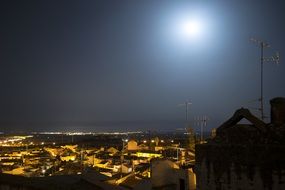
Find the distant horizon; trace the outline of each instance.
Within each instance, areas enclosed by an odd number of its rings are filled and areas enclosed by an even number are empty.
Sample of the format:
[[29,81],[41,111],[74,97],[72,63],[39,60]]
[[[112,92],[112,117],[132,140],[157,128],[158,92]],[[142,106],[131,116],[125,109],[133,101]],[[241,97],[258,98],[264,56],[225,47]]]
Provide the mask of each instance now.
[[[1,129],[0,131],[5,133],[10,132],[14,132],[18,131],[25,132],[114,132],[141,131],[145,132],[150,131],[164,132],[169,131],[180,131],[185,130],[186,126],[185,122],[179,121],[147,121],[141,122],[143,121],[122,121],[118,122],[114,121],[102,121],[100,122],[26,122],[20,123],[22,122],[6,123],[7,124],[0,123]],[[213,126],[205,126],[204,131],[210,132],[212,128],[218,128]],[[193,126],[190,122],[190,126],[197,132],[200,130],[200,126]],[[10,130],[12,126],[13,130]]]

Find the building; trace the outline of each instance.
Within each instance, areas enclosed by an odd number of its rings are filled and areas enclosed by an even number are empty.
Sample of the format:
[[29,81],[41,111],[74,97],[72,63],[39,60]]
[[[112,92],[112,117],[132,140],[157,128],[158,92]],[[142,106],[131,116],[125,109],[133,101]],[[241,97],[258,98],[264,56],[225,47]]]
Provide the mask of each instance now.
[[152,189],[159,190],[194,190],[195,188],[195,174],[194,174],[192,169],[190,168],[182,168],[178,165],[172,161],[167,159],[153,159],[151,162],[151,179]]
[[[197,190],[278,190],[285,189],[285,98],[275,98],[270,101],[271,107],[271,123],[266,123],[250,113],[248,109],[241,108],[235,112],[233,116],[216,130],[216,136],[207,143],[196,146],[196,157],[195,172],[197,176]],[[243,118],[250,124],[238,124]]]
[[127,146],[127,150],[130,151],[137,151],[138,149],[138,143],[134,140],[130,140],[129,142],[128,140]]

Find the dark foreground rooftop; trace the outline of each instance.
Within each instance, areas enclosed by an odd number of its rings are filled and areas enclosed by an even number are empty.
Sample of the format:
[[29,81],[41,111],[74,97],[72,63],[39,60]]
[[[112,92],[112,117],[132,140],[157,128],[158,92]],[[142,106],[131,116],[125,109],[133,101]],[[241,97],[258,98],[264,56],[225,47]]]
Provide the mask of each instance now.
[[18,176],[6,174],[0,174],[0,189],[7,187],[14,189],[29,190],[100,190],[123,189],[119,187],[111,185],[105,182],[106,177],[100,174],[90,173],[86,173],[81,175],[65,175],[45,177],[33,177],[27,178],[29,177]]
[[[248,190],[252,189],[269,190],[278,190],[285,189],[285,98],[275,98],[270,101],[271,105],[271,123],[266,123],[255,116],[247,109],[242,108],[236,111],[232,117],[220,126],[217,130],[217,135],[207,143],[196,146],[196,163],[195,167],[197,176],[197,189],[210,190],[218,190],[222,189],[227,190]],[[242,119],[246,119],[250,124],[238,124]]]

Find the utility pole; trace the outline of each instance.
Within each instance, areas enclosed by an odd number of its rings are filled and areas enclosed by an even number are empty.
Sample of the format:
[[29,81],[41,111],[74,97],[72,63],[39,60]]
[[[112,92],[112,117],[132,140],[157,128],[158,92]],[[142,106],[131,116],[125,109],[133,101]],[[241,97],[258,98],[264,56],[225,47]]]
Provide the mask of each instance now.
[[266,118],[264,114],[264,103],[263,86],[263,72],[264,62],[276,62],[274,63],[279,64],[279,54],[277,51],[276,54],[270,57],[264,57],[264,50],[265,48],[269,48],[270,46],[269,44],[263,41],[252,38],[251,37],[251,41],[258,44],[260,48],[260,62],[261,66],[260,75],[260,97],[259,99],[260,103],[260,107],[259,109],[261,113],[261,118],[264,122],[265,117]]
[[260,59],[261,67],[261,73],[260,78],[261,76],[260,81],[261,81],[260,86],[261,84],[260,88],[261,92],[260,93],[260,105],[261,119],[263,120],[265,119],[264,112],[264,105],[263,90],[263,67],[264,63],[263,65],[264,61],[264,47],[266,47],[269,45],[263,42],[261,42],[260,45],[261,51],[260,55],[261,55]]
[[[193,149],[194,146],[195,148],[195,138],[192,139],[191,137],[192,137],[193,130],[190,126],[188,122],[188,119],[189,105],[193,104],[188,100],[187,99],[184,103],[177,105],[180,106],[185,106],[185,131],[187,135],[188,139],[187,140],[187,146],[189,149]],[[177,157],[178,155],[178,149],[177,151]],[[194,141],[194,142],[192,145],[191,143]]]
[[122,145],[121,156],[120,161],[121,159],[121,168],[120,172],[121,174],[120,176],[122,179],[123,175],[123,168],[124,158],[125,146],[125,142],[129,142],[128,141],[127,139],[122,139]]

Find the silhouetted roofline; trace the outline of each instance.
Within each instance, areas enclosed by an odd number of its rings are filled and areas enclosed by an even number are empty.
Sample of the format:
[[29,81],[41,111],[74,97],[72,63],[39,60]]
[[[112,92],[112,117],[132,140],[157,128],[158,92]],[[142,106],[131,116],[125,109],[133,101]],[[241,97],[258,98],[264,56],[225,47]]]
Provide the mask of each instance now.
[[266,123],[265,123],[261,120],[252,114],[251,113],[248,109],[242,108],[240,109],[238,109],[230,119],[225,122],[218,128],[217,129],[217,134],[221,133],[222,131],[231,127],[235,125],[240,121],[245,118],[246,119],[253,124],[253,128],[254,127],[260,131],[260,132],[264,133],[267,131],[266,128]]

